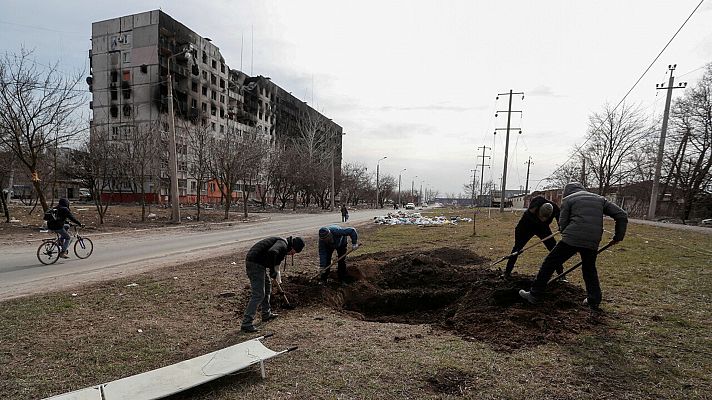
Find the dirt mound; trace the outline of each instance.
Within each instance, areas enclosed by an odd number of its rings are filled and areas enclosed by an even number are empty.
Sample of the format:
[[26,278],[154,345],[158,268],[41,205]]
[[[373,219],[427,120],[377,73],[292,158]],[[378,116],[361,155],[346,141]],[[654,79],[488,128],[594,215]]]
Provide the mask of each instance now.
[[[579,287],[564,283],[552,284],[546,298],[534,306],[525,303],[518,295],[518,289],[528,289],[531,283],[529,279],[515,276],[511,281],[501,280],[498,272],[481,265],[485,260],[465,249],[442,248],[423,252],[417,252],[395,256],[391,253],[381,253],[355,257],[349,261],[347,271],[350,281],[344,284],[332,281],[324,286],[319,286],[315,277],[295,276],[286,279],[283,285],[291,303],[298,305],[324,304],[354,313],[369,321],[420,324],[431,324],[457,333],[468,339],[488,342],[498,349],[506,350],[533,346],[549,342],[563,342],[580,332],[595,329],[601,322],[600,318],[591,319],[591,312],[580,304],[586,293]],[[446,260],[476,260],[473,264],[454,265]],[[332,279],[336,274],[332,270]]]

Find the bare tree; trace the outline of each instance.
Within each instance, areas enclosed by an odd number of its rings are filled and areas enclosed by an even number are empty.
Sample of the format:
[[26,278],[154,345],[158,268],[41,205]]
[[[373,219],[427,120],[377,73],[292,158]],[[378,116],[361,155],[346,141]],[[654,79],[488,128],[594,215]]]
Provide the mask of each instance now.
[[389,174],[384,174],[379,177],[378,187],[379,193],[379,206],[383,207],[385,200],[391,197],[397,187],[397,182],[395,177]]
[[159,128],[158,124],[146,123],[139,123],[135,122],[127,127],[124,135],[114,142],[114,147],[119,150],[116,154],[117,164],[121,166],[122,177],[124,181],[128,182],[132,192],[139,196],[139,200],[142,210],[141,217],[141,221],[145,221],[146,217],[146,186],[153,174],[157,169],[155,154],[158,152],[160,140]]
[[619,109],[614,109],[606,103],[602,112],[593,114],[589,120],[588,144],[581,152],[586,159],[587,168],[591,169],[594,180],[598,187],[598,193],[603,195],[607,193],[612,185],[621,183],[632,172],[628,163],[639,141],[644,135],[649,134],[649,126],[641,109],[624,103]]
[[239,154],[237,176],[242,183],[243,215],[246,220],[248,217],[248,204],[250,191],[255,187],[266,158],[269,145],[267,141],[262,138],[247,134],[242,136],[238,142]]
[[109,196],[105,199],[104,194],[108,193],[112,195],[117,176],[116,160],[117,148],[109,142],[108,138],[104,134],[94,133],[91,139],[86,139],[80,150],[73,152],[73,167],[70,171],[72,177],[80,180],[85,187],[89,188],[94,203],[99,216],[100,224],[104,224],[105,216],[111,203],[111,197]]
[[20,53],[6,53],[0,60],[0,147],[12,152],[20,163],[28,169],[36,192],[43,209],[47,210],[48,206],[40,183],[42,179],[39,169],[39,164],[50,146],[66,143],[84,130],[83,123],[77,114],[80,107],[86,105],[86,97],[83,91],[77,90],[77,86],[81,81],[83,73],[79,72],[71,76],[66,76],[59,72],[56,64],[42,68],[31,58],[32,52],[21,48]]
[[188,133],[188,146],[190,147],[189,156],[189,163],[188,168],[191,175],[196,181],[196,192],[197,220],[200,221],[202,187],[211,179],[210,168],[210,144],[212,135],[208,132],[207,127],[201,124],[190,124],[186,123],[186,129]]
[[11,181],[11,175],[13,174],[12,167],[14,160],[13,154],[7,151],[3,152],[0,152],[0,165],[8,166],[9,167],[0,169],[0,203],[2,206],[2,211],[6,219],[6,223],[10,223],[10,215],[8,205],[11,195],[12,188]]
[[366,166],[359,163],[345,163],[342,169],[341,178],[341,189],[345,195],[346,202],[355,206],[363,199],[367,197],[368,193],[373,187]]

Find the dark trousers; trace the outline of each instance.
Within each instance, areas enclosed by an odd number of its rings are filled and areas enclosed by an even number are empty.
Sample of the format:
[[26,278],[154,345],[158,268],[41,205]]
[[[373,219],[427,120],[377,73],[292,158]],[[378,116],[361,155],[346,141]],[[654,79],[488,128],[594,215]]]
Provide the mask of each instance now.
[[[542,239],[553,234],[548,226],[535,228],[525,225],[518,225],[515,229],[515,243],[510,254],[522,250],[529,240],[534,236],[536,236]],[[510,274],[512,271],[519,256],[513,256],[508,259],[505,273]],[[544,244],[549,251],[553,250],[557,243],[553,237],[544,241]],[[563,265],[559,265],[555,268],[558,273],[563,273]]]
[[[347,276],[346,271],[346,256],[339,261],[337,265],[337,270],[338,278],[341,282],[345,281]],[[346,246],[342,247],[336,248],[337,255],[337,259],[341,257],[346,254],[347,250]],[[321,272],[321,279],[325,282],[330,272],[330,268],[326,268],[325,270]]]
[[272,285],[266,268],[262,265],[252,262],[246,261],[246,272],[250,282],[251,295],[242,322],[242,327],[252,327],[257,308],[261,306],[261,311],[263,318],[268,317],[271,313],[270,298]]
[[544,260],[537,275],[535,280],[532,285],[531,294],[538,298],[545,292],[547,284],[553,273],[556,267],[561,265],[577,253],[580,254],[582,262],[582,273],[586,288],[588,300],[590,306],[597,306],[601,301],[602,297],[600,285],[596,267],[597,250],[572,246],[560,241]]

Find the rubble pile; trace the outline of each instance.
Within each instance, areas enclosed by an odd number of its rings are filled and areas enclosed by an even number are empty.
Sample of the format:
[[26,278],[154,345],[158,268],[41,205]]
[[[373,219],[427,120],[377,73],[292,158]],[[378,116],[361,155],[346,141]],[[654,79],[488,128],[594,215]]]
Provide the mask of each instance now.
[[472,222],[472,218],[465,218],[457,216],[447,217],[443,216],[427,217],[422,216],[420,212],[414,212],[410,213],[402,211],[397,212],[389,212],[387,215],[374,217],[374,223],[385,225],[417,225],[421,226],[432,225],[456,225],[461,222],[467,223]]

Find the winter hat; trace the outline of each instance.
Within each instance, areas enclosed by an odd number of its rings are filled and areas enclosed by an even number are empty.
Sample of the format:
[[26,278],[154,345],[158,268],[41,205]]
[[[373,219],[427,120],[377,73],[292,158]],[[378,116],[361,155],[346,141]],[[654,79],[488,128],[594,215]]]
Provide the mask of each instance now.
[[540,217],[544,219],[548,219],[553,213],[553,207],[551,203],[545,203],[540,206],[538,213]]
[[324,227],[323,227],[321,228],[320,228],[318,233],[320,239],[325,239],[329,237],[330,231],[328,228]]
[[58,205],[64,207],[69,207],[69,201],[65,198],[60,198],[58,202]]
[[291,248],[294,249],[298,254],[302,251],[305,246],[305,244],[302,238],[297,236],[298,237],[295,237],[291,238]]

